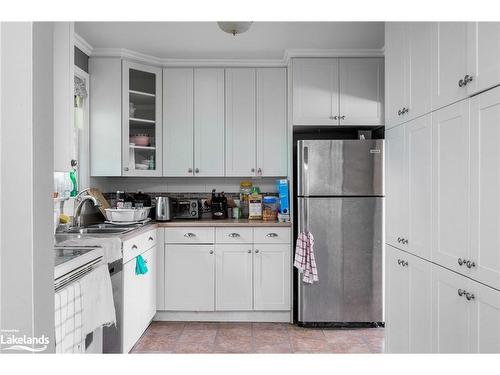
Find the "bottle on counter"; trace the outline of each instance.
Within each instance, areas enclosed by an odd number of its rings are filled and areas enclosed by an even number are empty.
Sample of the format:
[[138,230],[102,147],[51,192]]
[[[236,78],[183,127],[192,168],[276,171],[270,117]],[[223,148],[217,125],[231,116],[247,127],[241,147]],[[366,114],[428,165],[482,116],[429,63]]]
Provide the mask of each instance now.
[[242,181],[240,184],[240,212],[241,218],[247,219],[249,216],[249,205],[248,198],[251,193],[252,189],[252,182],[250,181]]
[[117,191],[116,194],[116,208],[118,209],[122,209],[124,208],[125,198],[125,192],[123,191]]

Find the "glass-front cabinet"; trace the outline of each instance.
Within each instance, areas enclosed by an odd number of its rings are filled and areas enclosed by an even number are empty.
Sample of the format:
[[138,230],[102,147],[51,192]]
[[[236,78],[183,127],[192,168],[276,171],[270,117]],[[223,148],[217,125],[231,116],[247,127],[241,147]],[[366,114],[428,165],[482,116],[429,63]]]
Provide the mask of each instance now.
[[161,69],[131,62],[123,61],[122,78],[123,99],[122,106],[123,113],[122,118],[122,158],[123,176],[161,176],[162,172],[162,115],[161,111],[162,99],[162,86]]

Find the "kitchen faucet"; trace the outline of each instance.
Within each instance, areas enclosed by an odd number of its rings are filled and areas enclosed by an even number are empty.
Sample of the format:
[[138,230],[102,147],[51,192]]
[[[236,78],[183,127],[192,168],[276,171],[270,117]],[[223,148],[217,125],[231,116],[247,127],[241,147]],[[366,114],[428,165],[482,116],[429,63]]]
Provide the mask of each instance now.
[[81,211],[83,206],[86,201],[92,201],[95,207],[99,207],[100,205],[99,201],[93,196],[88,194],[88,189],[85,189],[79,193],[76,200],[77,204],[77,205],[74,212],[73,222],[73,226],[80,227],[81,225]]

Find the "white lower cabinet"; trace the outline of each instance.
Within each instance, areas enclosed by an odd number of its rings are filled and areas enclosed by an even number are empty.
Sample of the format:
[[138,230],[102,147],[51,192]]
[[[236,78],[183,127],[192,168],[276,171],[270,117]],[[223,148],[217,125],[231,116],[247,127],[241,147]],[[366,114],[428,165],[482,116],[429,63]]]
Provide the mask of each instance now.
[[290,253],[290,244],[254,244],[254,278],[253,282],[254,288],[254,310],[290,310],[290,280],[291,276]]
[[431,351],[431,342],[432,338],[430,321],[431,317],[431,263],[387,245],[386,255],[386,351],[394,353],[425,353]]
[[180,311],[214,311],[215,258],[213,245],[187,245],[167,244],[165,248],[165,310]]
[[433,351],[440,353],[500,353],[500,291],[491,288],[436,265],[433,265],[432,279],[433,287],[433,330],[434,334]]
[[123,267],[123,288],[124,292],[123,307],[123,352],[128,353],[146,329],[156,312],[156,247],[153,247],[141,254],[148,268],[148,273],[141,275],[136,275],[135,271],[136,267],[136,258],[129,260]]
[[252,276],[253,272],[252,259],[252,244],[216,244],[216,311],[225,311],[252,310]]

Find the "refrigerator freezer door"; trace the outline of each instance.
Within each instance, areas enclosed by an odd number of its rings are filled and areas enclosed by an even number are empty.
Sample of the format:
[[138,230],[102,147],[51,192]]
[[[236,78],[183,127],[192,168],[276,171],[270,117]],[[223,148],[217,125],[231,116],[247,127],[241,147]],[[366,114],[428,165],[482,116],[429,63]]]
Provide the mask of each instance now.
[[314,252],[318,270],[319,281],[311,285],[303,283],[299,272],[298,289],[298,321],[303,323],[312,322],[320,323],[331,322],[383,322],[382,268],[383,230],[383,197],[367,197],[365,198],[298,198],[299,220],[299,231],[308,230],[314,235]]
[[383,170],[384,140],[300,140],[298,144],[298,169],[297,173],[298,183],[298,196],[384,196],[383,177]]

